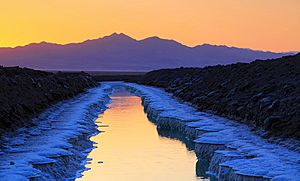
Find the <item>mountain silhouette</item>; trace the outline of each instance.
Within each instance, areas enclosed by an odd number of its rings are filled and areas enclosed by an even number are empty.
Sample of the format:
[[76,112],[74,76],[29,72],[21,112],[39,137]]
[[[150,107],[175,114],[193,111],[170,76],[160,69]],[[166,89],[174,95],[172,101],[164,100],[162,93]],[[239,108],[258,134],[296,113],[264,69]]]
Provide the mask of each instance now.
[[290,53],[280,53],[257,51],[249,49],[205,44],[193,47],[189,47],[181,44],[173,40],[168,40],[157,37],[152,37],[141,40],[136,40],[124,34],[115,34],[94,40],[88,40],[81,43],[74,43],[63,45],[45,42],[28,44],[29,45],[12,48],[0,48],[0,65],[7,66],[18,66],[39,69],[68,70],[105,70],[128,71],[146,71],[163,68],[190,67],[200,67],[219,64],[228,64],[238,62],[249,62],[258,59],[270,59],[292,54]]

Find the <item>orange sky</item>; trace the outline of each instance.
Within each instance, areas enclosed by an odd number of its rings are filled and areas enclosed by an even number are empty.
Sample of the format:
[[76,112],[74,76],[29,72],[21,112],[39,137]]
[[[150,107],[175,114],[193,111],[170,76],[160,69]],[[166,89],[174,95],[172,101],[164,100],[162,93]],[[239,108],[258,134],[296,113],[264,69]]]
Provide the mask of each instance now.
[[105,36],[115,32],[121,33],[122,32],[137,39],[141,39],[151,36],[157,36],[169,39],[174,39],[187,45],[192,46],[205,43],[216,44],[225,44],[230,46],[245,47],[256,49],[276,51],[300,51],[300,0],[150,0],[146,1],[140,0],[27,0],[1,0],[0,7],[0,47],[12,47],[29,43],[43,41],[61,43],[79,42],[88,39],[92,39]]

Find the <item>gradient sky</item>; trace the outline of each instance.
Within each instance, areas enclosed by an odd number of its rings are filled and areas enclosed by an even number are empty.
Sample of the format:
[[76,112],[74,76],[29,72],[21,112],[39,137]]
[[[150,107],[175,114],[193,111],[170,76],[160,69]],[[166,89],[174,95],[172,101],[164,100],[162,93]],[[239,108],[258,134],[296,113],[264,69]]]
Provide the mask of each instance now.
[[12,47],[29,43],[43,41],[61,43],[79,42],[88,39],[93,39],[114,33],[112,32],[124,33],[137,39],[142,39],[151,36],[157,36],[169,39],[173,39],[189,46],[193,46],[205,43],[243,47],[255,49],[277,51],[300,51],[300,0],[151,0],[147,1],[139,0],[31,0],[1,0],[0,7],[0,47]]

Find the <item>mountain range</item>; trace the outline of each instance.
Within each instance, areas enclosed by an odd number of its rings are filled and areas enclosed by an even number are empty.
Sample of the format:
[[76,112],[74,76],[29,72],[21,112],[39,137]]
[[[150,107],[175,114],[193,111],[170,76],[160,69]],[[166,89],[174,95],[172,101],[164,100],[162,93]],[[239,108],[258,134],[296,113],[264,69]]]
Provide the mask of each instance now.
[[25,46],[21,46],[13,48],[0,48],[0,65],[7,66],[16,66],[50,70],[76,70],[127,71],[146,71],[163,68],[190,67],[200,67],[219,64],[227,64],[239,62],[249,62],[258,59],[271,59],[293,54],[289,52],[285,53],[266,52],[242,48],[205,44],[193,47],[189,47],[172,40],[168,40],[157,37],[152,37],[141,40],[136,40],[124,34],[113,33],[112,35],[97,39],[85,41],[81,43],[73,43],[64,45],[44,42],[38,43],[33,43]]

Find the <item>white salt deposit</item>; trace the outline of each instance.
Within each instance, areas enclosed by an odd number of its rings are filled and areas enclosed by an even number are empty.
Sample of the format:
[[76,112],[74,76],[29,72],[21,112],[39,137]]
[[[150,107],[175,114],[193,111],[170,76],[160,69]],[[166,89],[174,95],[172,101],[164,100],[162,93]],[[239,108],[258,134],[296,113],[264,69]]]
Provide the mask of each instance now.
[[[206,113],[198,112],[193,108],[185,103],[181,103],[172,97],[169,93],[157,88],[130,83],[119,83],[119,85],[126,86],[144,99],[145,106],[152,108],[147,110],[157,111],[158,119],[163,118],[175,119],[183,122],[188,126],[204,132],[194,141],[196,144],[217,145],[223,145],[226,147],[220,147],[221,150],[211,150],[219,155],[216,156],[222,157],[223,162],[218,163],[219,167],[230,167],[233,173],[229,179],[235,179],[235,177],[247,176],[244,178],[262,178],[276,180],[300,180],[300,154],[279,145],[269,143],[268,141],[253,133],[248,126],[236,122],[225,118]],[[108,83],[111,85],[115,85],[117,83]],[[218,175],[221,173],[214,173],[213,174]],[[229,157],[231,159],[223,159]]]
[[29,178],[38,176],[42,173],[40,170],[33,168],[33,164],[44,164],[56,162],[56,157],[64,156],[74,154],[66,149],[73,146],[67,141],[80,135],[88,132],[88,126],[85,119],[87,114],[89,114],[89,107],[100,103],[98,102],[107,100],[107,93],[105,93],[106,86],[102,86],[88,90],[87,93],[83,94],[72,99],[56,105],[43,113],[32,122],[38,122],[37,126],[30,128],[22,128],[16,131],[15,136],[9,137],[5,137],[4,144],[1,150],[0,159],[0,180],[12,180],[16,181],[21,180],[29,180]]
[[[57,105],[45,112],[36,120],[39,124],[32,128],[22,128],[12,137],[7,137],[0,152],[0,180],[28,180],[41,174],[40,170],[33,168],[32,164],[39,164],[52,163],[56,162],[56,157],[73,154],[73,153],[67,150],[73,146],[67,141],[84,133],[88,133],[90,128],[85,118],[89,111],[90,106],[98,104],[100,100],[105,101],[109,92],[104,91],[111,87],[117,86],[125,87],[143,98],[145,109],[148,113],[152,112],[157,118],[176,122],[178,120],[188,127],[198,130],[202,132],[195,141],[196,145],[207,145],[206,149],[210,149],[210,145],[215,145],[211,150],[213,156],[211,160],[209,173],[223,178],[221,174],[227,173],[225,180],[237,180],[237,178],[250,178],[249,180],[259,178],[277,180],[300,180],[300,154],[279,145],[273,144],[253,133],[248,126],[233,121],[225,118],[202,112],[198,112],[192,107],[173,98],[171,94],[157,88],[130,83],[117,82],[113,83],[108,82],[97,88],[91,90],[81,96]],[[220,144],[223,147],[215,147]]]

